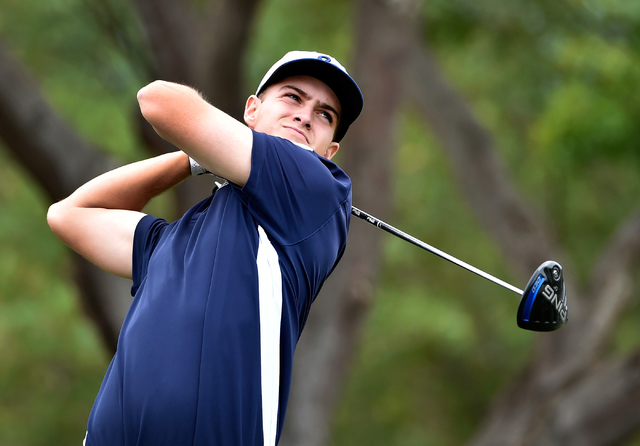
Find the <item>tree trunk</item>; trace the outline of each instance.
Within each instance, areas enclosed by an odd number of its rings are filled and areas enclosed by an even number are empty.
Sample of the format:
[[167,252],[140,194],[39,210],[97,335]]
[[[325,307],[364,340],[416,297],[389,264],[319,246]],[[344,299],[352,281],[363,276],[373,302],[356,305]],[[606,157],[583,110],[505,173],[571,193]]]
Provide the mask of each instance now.
[[[363,222],[352,220],[347,250],[342,261],[327,283],[314,304],[309,319],[297,348],[290,402],[281,445],[318,446],[328,444],[333,416],[352,359],[358,347],[359,334],[371,306],[380,267],[381,231]],[[374,0],[359,0],[357,4],[357,40],[353,74],[363,91],[365,106],[363,113],[350,129],[340,153],[340,164],[353,180],[353,204],[381,218],[388,216],[391,202],[390,180],[395,149],[394,120],[399,102],[401,71],[397,69],[406,61],[407,32],[411,29],[409,16],[387,7],[383,2]]]
[[[244,78],[243,61],[259,0],[211,0],[203,2],[167,0],[133,0],[143,27],[153,58],[150,80],[159,79],[187,84],[198,89],[213,104],[242,122],[246,97],[243,96]],[[190,207],[211,193],[213,182],[205,177],[181,183],[175,190],[177,201],[176,217],[180,216]],[[136,110],[140,133],[153,153],[161,153],[176,150],[173,146],[161,139]]]

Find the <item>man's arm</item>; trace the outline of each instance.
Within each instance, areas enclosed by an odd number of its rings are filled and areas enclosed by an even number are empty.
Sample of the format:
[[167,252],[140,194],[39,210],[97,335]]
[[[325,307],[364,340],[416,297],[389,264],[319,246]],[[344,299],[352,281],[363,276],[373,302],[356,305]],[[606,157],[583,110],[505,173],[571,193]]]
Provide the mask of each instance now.
[[72,195],[50,207],[47,216],[48,223],[55,234],[69,246],[87,259],[108,272],[124,277],[132,278],[132,260],[133,238],[136,226],[144,214],[140,212],[151,199],[174,186],[190,175],[190,168],[187,155],[182,152],[174,152],[125,166],[106,173],[90,181],[75,191]]
[[197,162],[210,171],[240,186],[245,184],[249,176],[251,164],[251,153],[253,138],[251,131],[248,127],[208,103],[197,91],[183,85],[160,81],[156,81],[139,90],[138,99],[143,116],[154,128],[159,135],[194,158]]

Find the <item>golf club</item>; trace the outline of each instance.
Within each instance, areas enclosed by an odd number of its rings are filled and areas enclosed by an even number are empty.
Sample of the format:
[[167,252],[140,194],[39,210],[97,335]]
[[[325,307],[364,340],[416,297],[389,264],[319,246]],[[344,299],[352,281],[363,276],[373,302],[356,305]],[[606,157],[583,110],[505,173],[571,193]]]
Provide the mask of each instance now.
[[[520,328],[536,331],[553,331],[559,329],[566,323],[568,318],[567,301],[563,276],[562,268],[557,262],[548,261],[539,266],[531,277],[524,291],[444,252],[392,226],[357,208],[352,206],[351,214],[379,228],[476,274],[521,296],[520,302],[517,314],[517,323]],[[538,298],[541,293],[542,298]]]

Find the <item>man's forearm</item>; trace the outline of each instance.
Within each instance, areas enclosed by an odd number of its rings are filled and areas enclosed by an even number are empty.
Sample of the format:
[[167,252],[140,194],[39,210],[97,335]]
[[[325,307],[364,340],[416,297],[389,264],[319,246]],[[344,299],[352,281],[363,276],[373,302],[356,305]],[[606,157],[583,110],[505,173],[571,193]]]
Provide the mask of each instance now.
[[162,81],[155,81],[141,89],[137,96],[141,112],[144,117],[161,137],[191,156],[207,170],[240,186],[245,184],[250,174],[253,136],[250,128],[207,102],[196,90],[183,85]]
[[99,208],[141,211],[151,199],[171,188],[190,176],[190,167],[188,157],[185,153],[177,151],[124,166],[99,176],[79,188],[70,196],[64,200],[66,205],[85,208]]
[[179,183],[190,175],[188,156],[182,152],[174,152],[125,166],[103,174],[82,186],[67,198],[50,206],[47,216],[47,220],[53,232],[66,244],[102,269],[123,277],[132,277],[132,257],[134,233],[138,223],[144,215],[140,212],[151,199]]

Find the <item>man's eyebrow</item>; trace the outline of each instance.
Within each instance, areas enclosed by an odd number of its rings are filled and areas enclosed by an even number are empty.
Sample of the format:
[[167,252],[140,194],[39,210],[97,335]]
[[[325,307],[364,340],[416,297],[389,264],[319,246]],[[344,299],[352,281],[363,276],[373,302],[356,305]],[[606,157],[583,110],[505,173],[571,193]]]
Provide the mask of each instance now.
[[[285,89],[291,89],[297,92],[304,99],[308,100],[310,97],[305,91],[293,85],[287,85],[289,84],[281,86],[280,90]],[[327,103],[321,101],[320,107],[328,110],[334,114],[335,114],[339,121],[340,115],[334,107]]]

